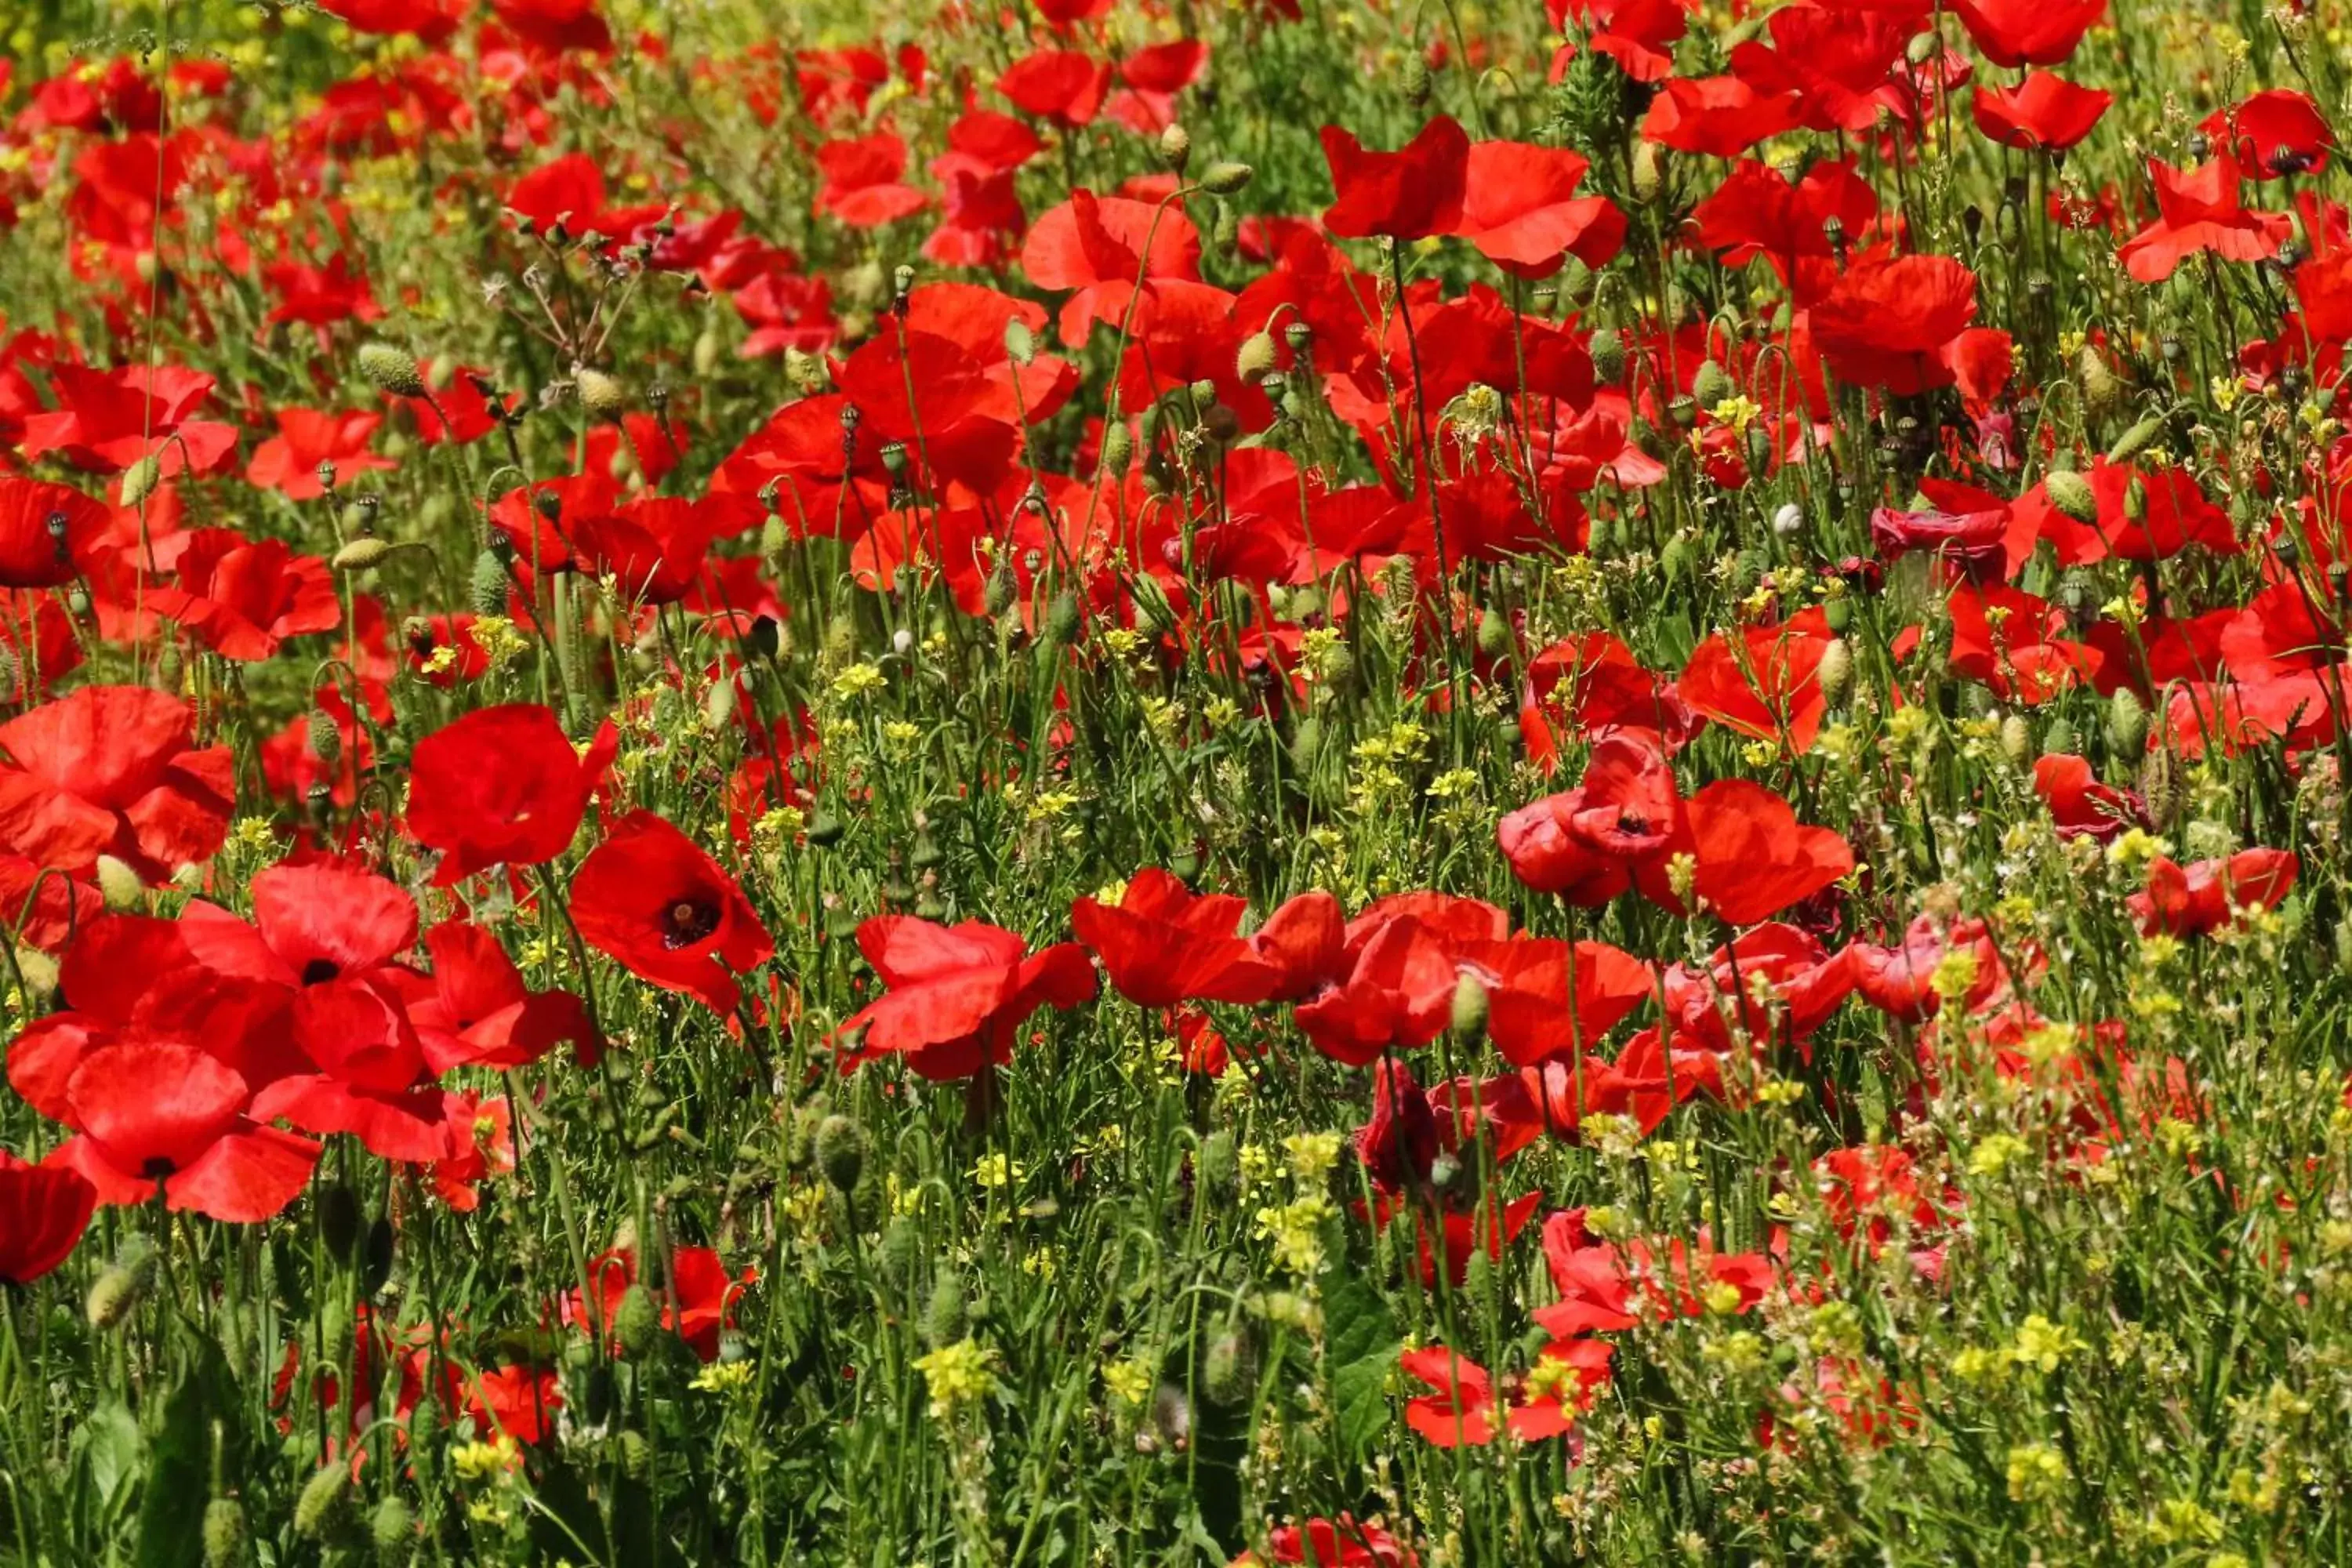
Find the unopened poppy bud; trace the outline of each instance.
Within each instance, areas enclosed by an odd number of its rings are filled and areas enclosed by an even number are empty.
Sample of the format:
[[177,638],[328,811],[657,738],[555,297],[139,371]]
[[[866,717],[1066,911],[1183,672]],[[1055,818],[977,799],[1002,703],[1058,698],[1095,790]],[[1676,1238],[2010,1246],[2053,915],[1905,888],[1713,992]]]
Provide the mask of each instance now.
[[2148,496],[2147,488],[2143,479],[2136,473],[2127,483],[2125,494],[2123,510],[2126,520],[2135,525],[2145,523],[2148,510]]
[[388,1564],[407,1563],[415,1544],[414,1513],[407,1502],[396,1493],[391,1493],[381,1500],[371,1516],[369,1531],[371,1542],[380,1560]]
[[1429,61],[1425,55],[1416,52],[1406,63],[1402,84],[1402,92],[1407,102],[1417,106],[1426,102],[1433,89],[1433,74]]
[[615,417],[622,410],[625,402],[625,392],[621,383],[610,374],[592,367],[582,366],[575,369],[574,381],[582,405],[590,414],[601,417]]
[[658,1344],[662,1331],[661,1312],[652,1292],[641,1282],[633,1282],[625,1291],[613,1314],[612,1331],[623,1355],[633,1360],[649,1354]]
[[2127,687],[2119,687],[2109,700],[2105,726],[2107,739],[2112,751],[2122,755],[2136,755],[2145,747],[2148,726],[2147,715],[2137,694]]
[[1244,340],[1236,354],[1235,368],[1237,377],[1245,384],[1255,385],[1262,384],[1276,365],[1276,344],[1271,333],[1262,330]]
[[1214,195],[1228,196],[1239,194],[1250,184],[1254,177],[1254,168],[1250,164],[1230,161],[1223,161],[1210,164],[1198,182],[1202,189]]
[[1254,1347],[1247,1336],[1236,1331],[1228,1331],[1211,1341],[1204,1356],[1202,1370],[1202,1389],[1213,1404],[1227,1407],[1238,1406],[1255,1392],[1257,1369]]
[[2138,787],[2151,821],[2158,832],[2168,832],[2179,825],[2189,805],[2189,785],[2178,759],[2168,745],[2161,744],[2148,751],[2139,773]]
[[1301,772],[1312,772],[1321,750],[1323,737],[1323,727],[1319,717],[1310,714],[1300,721],[1291,740],[1288,750],[1294,765]]
[[124,1238],[113,1262],[94,1281],[86,1300],[87,1318],[93,1329],[110,1330],[123,1321],[140,1304],[158,1268],[155,1244],[142,1233],[133,1233]]
[[2011,713],[2003,720],[1999,733],[2000,745],[2004,757],[2013,765],[2022,765],[2031,756],[2032,742],[2030,728],[2022,716]]
[[828,1184],[845,1195],[854,1192],[861,1176],[866,1154],[866,1139],[862,1126],[851,1117],[836,1113],[824,1117],[814,1131],[815,1163]]
[[2043,755],[2069,755],[2076,753],[2079,742],[2074,728],[2063,718],[2054,718],[2043,731],[2042,751]]
[[248,1560],[247,1552],[247,1534],[246,1513],[240,1501],[231,1497],[215,1498],[206,1507],[201,1528],[204,1568],[242,1568]]
[[426,388],[414,355],[392,344],[373,341],[361,347],[355,359],[362,376],[383,392],[404,396],[425,396]]
[[1014,363],[1024,367],[1032,364],[1037,353],[1034,334],[1026,322],[1015,315],[1007,321],[1004,331],[1004,342],[1008,355]]
[[724,352],[724,340],[716,328],[707,327],[695,339],[691,352],[691,362],[695,374],[699,378],[708,379],[718,372]]
[[331,1463],[314,1473],[299,1492],[292,1518],[298,1535],[321,1542],[342,1533],[351,1521],[351,1491],[348,1468],[340,1463]]
[[836,816],[820,808],[810,819],[806,835],[810,843],[816,847],[828,847],[840,842],[845,833],[844,826]]
[[140,458],[124,471],[121,484],[121,504],[126,507],[136,507],[154,492],[160,484],[162,476],[159,458],[152,453]]
[[1113,476],[1123,475],[1128,468],[1133,449],[1133,439],[1126,425],[1122,422],[1110,424],[1105,430],[1101,444],[1100,464],[1105,472]]
[[2136,423],[2124,432],[2108,450],[2106,460],[2110,465],[2120,465],[2128,462],[2149,446],[2163,430],[2163,419],[2151,416]]
[[1171,121],[1160,133],[1158,142],[1159,155],[1165,165],[1181,175],[1187,165],[1192,149],[1191,137],[1181,125]]
[[113,856],[101,854],[96,861],[96,876],[106,907],[112,911],[120,912],[134,909],[138,906],[143,892],[143,886],[136,871],[127,863]]
[[1197,1154],[1195,1167],[1198,1181],[1202,1190],[1213,1196],[1224,1196],[1234,1187],[1238,1172],[1238,1153],[1236,1142],[1231,1131],[1220,1130],[1202,1141]]
[[1732,396],[1737,387],[1731,377],[1720,363],[1711,358],[1703,362],[1695,374],[1693,384],[1693,395],[1699,408],[1711,410]]
[[2125,385],[2093,345],[2085,344],[2077,356],[2077,377],[2086,411],[2095,418],[2104,418],[2115,409],[2124,395]]
[[1931,29],[1916,34],[1908,41],[1906,50],[1906,60],[1914,67],[1924,67],[1936,57],[1942,47],[1942,39],[1939,34]]
[[1081,616],[1078,602],[1073,594],[1066,590],[1055,597],[1048,608],[1045,630],[1047,640],[1055,644],[1066,644],[1076,635],[1079,627]]
[[1632,191],[1637,204],[1646,206],[1655,202],[1662,192],[1664,174],[1664,154],[1654,142],[1643,141],[1636,143],[1632,155]]
[[394,547],[390,542],[375,536],[363,536],[352,540],[340,548],[331,561],[331,568],[340,573],[354,574],[374,568],[388,555]]
[[1622,335],[1615,329],[1604,327],[1594,331],[1588,347],[1597,377],[1605,384],[1614,384],[1622,379],[1626,367],[1626,354]]
[[2092,486],[2081,474],[2070,469],[2052,470],[2045,479],[2045,491],[2053,506],[2063,515],[2077,522],[2091,523],[2097,519],[2097,500]]
[[1490,605],[1483,610],[1476,630],[1476,644],[1479,653],[1489,659],[1500,659],[1508,654],[1512,645],[1511,629],[1507,619]]
[[486,550],[478,553],[470,574],[469,599],[474,612],[478,616],[503,616],[508,611],[509,577],[507,567],[493,552]]
[[940,1273],[931,1292],[920,1323],[920,1331],[925,1343],[934,1350],[961,1342],[966,1337],[970,1321],[965,1293],[961,1280],[951,1270]]
[[1475,1045],[1485,1038],[1490,1011],[1490,998],[1487,989],[1475,975],[1465,972],[1458,979],[1451,1006],[1451,1029],[1457,1042],[1465,1046]]
[[1832,640],[1824,648],[1816,670],[1817,679],[1824,700],[1833,705],[1841,699],[1851,683],[1853,663],[1851,647],[1842,637]]
[[322,1188],[318,1197],[318,1218],[320,1238],[328,1252],[338,1258],[348,1259],[356,1253],[365,1220],[357,1196],[349,1185],[339,1183]]

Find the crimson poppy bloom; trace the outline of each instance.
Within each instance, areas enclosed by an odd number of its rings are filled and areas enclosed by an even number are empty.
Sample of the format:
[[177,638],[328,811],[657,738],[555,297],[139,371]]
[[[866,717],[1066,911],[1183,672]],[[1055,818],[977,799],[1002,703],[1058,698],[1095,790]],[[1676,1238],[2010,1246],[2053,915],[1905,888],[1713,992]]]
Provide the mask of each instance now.
[[1267,1557],[1247,1551],[1235,1557],[1228,1568],[1262,1568],[1265,1564],[1300,1564],[1309,1568],[1419,1568],[1419,1556],[1383,1530],[1342,1514],[1335,1518],[1316,1517],[1297,1524],[1278,1526],[1267,1532]]
[[[662,1326],[677,1334],[706,1364],[719,1358],[720,1333],[732,1325],[738,1298],[759,1279],[757,1268],[747,1267],[738,1275],[729,1273],[716,1249],[684,1246],[672,1254],[661,1314]],[[610,1328],[625,1294],[640,1276],[634,1249],[622,1248],[606,1252],[590,1263],[588,1272],[598,1298],[596,1320]],[[560,1303],[562,1320],[567,1324],[584,1327],[590,1319],[581,1290],[573,1289]]]
[[2190,256],[2209,253],[2231,263],[2273,258],[2293,229],[2289,215],[2246,210],[2242,202],[2240,164],[2226,153],[2193,169],[2176,169],[2152,158],[2147,162],[2160,216],[2118,247],[2117,254],[2132,279],[2147,284],[2164,281]]
[[865,137],[827,142],[814,155],[824,180],[813,204],[814,211],[831,215],[851,227],[878,227],[921,211],[929,200],[921,191],[901,183],[908,157],[905,140],[895,132],[882,131]]
[[269,658],[287,637],[333,629],[342,619],[341,604],[323,557],[299,555],[282,540],[250,540],[231,529],[201,529],[190,531],[177,559],[176,585],[151,589],[145,596],[153,613],[184,625],[207,647],[226,658],[250,663]]
[[1874,10],[1842,10],[1800,5],[1774,12],[1767,24],[1770,45],[1753,38],[1732,50],[1729,62],[1732,72],[1761,94],[1794,93],[1801,124],[1817,131],[1869,132],[1884,113],[1907,120],[1915,100],[1906,85],[1893,79],[1914,27],[1898,16]]
[[205,1051],[173,1042],[130,1040],[101,1047],[82,1059],[65,1089],[65,1119],[77,1131],[47,1162],[71,1168],[89,1180],[101,1204],[126,1205],[150,1201],[160,1180],[168,1207],[232,1223],[257,1223],[279,1214],[306,1185],[321,1151],[319,1144],[255,1122],[247,1114],[250,1097],[245,1079]]
[[1057,326],[1064,344],[1079,348],[1097,321],[1117,325],[1129,315],[1139,282],[1148,300],[1156,279],[1195,280],[1198,277],[1200,237],[1188,217],[1174,208],[1155,215],[1155,205],[1118,196],[1101,196],[1083,189],[1039,216],[1023,243],[1020,264],[1030,283],[1042,289],[1077,291],[1061,308]]
[[2130,826],[2147,826],[2146,808],[2135,793],[2099,783],[2086,758],[2063,753],[2047,753],[2035,761],[2034,783],[2062,837],[2088,837],[2102,842],[2114,838]]
[[1466,132],[1452,118],[1440,116],[1432,120],[1406,146],[1391,153],[1366,150],[1352,133],[1327,125],[1319,134],[1337,195],[1334,203],[1324,214],[1325,228],[1337,237],[1355,238],[1386,236],[1398,240],[1413,240],[1454,231],[1463,216],[1471,144]]
[[1675,684],[1675,696],[1693,711],[1754,739],[1784,745],[1799,755],[1811,749],[1828,710],[1817,671],[1833,637],[1823,611],[1812,607],[1778,625],[1752,626],[1710,636],[1696,647]]
[[618,749],[617,731],[608,720],[583,755],[575,750],[550,709],[522,702],[472,710],[418,742],[413,753],[406,826],[417,841],[444,854],[433,880],[446,887],[494,865],[533,866],[551,860],[571,846],[591,797]]
[[2106,0],[1953,0],[1953,6],[1976,45],[1994,65],[2012,68],[2027,66],[2056,66],[2071,56],[2087,31],[2101,20],[2106,11]]
[[84,878],[91,874],[101,854],[121,860],[151,884],[168,880],[181,867],[208,860],[224,843],[234,805],[234,765],[228,746],[194,748],[193,714],[186,702],[143,686],[84,687],[0,724],[0,844],[37,863]]
[[1110,66],[1076,51],[1038,49],[1015,62],[997,78],[996,89],[1027,113],[1070,129],[1090,124],[1099,112],[1110,80]]
[[741,995],[735,976],[767,960],[773,952],[773,940],[739,887],[713,859],[668,821],[642,808],[625,816],[580,867],[572,889],[573,916],[583,939],[639,976],[668,990],[692,994],[723,1015],[733,1014]]
[[2232,923],[2240,910],[2273,909],[2294,889],[2300,864],[2294,852],[2258,847],[2241,851],[2227,858],[2197,861],[2184,868],[2168,858],[2158,857],[2149,864],[2147,890],[2131,895],[2126,903],[2144,933],[2162,932],[2177,936],[2206,934]]
[[247,483],[275,490],[292,500],[317,500],[326,492],[320,464],[331,463],[340,484],[361,473],[394,469],[395,463],[369,451],[369,445],[383,419],[381,414],[361,411],[335,413],[302,408],[285,408],[275,413],[278,434],[257,446],[245,473]]
[[1800,125],[1800,100],[1789,92],[1761,93],[1738,76],[1670,79],[1647,110],[1638,131],[1643,140],[1676,151],[1731,159],[1759,142],[1786,134]]
[[1457,982],[1456,968],[1444,932],[1412,913],[1383,920],[1360,937],[1351,932],[1345,969],[1331,986],[1295,1010],[1296,1022],[1314,1045],[1328,1058],[1351,1067],[1368,1066],[1391,1048],[1412,1048],[1427,1044],[1447,1023]]
[[1760,1047],[1791,1044],[1810,1060],[1810,1036],[1834,1014],[1853,990],[1852,973],[1843,953],[1833,958],[1817,938],[1795,926],[1775,922],[1754,927],[1709,954],[1703,963],[1678,963],[1666,969],[1660,983],[1663,1012],[1686,1043],[1718,1054],[1735,1048],[1734,1028]]
[[1734,926],[1761,921],[1831,886],[1854,868],[1851,847],[1834,829],[1799,825],[1793,807],[1773,791],[1748,780],[1726,779],[1706,785],[1685,803],[1679,826],[1664,852],[1637,867],[1636,879],[1643,895],[1673,912],[1687,912],[1684,900],[1674,890],[1673,861],[1681,855],[1692,857],[1691,894],[1693,900]]
[[1605,197],[1574,195],[1589,168],[1589,160],[1571,151],[1505,142],[1485,142],[1471,146],[1467,157],[1461,218],[1454,232],[1505,270],[1524,278],[1541,278],[1556,270],[1571,253],[1596,269],[1612,258],[1622,244],[1626,219]]
[[1575,789],[1544,797],[1499,819],[1496,839],[1516,877],[1528,887],[1580,906],[1603,905],[1631,886],[1633,865],[1664,848],[1680,799],[1663,753],[1649,741],[1628,733],[1604,737],[1594,748],[1582,783]]
[[1941,255],[1916,254],[1859,259],[1807,312],[1808,326],[1832,374],[1857,386],[1880,387],[1895,395],[1911,395],[1954,382],[1946,351],[1975,318],[1977,278],[1962,262]]
[[1077,938],[1100,959],[1115,987],[1130,1001],[1147,1008],[1164,1009],[1188,1000],[1253,1004],[1302,994],[1317,983],[1336,957],[1344,933],[1336,900],[1322,893],[1307,893],[1279,909],[1257,935],[1246,940],[1235,934],[1246,900],[1229,895],[1194,895],[1180,879],[1156,867],[1137,873],[1116,905],[1086,896],[1074,902],[1071,923]]
[[54,1269],[71,1254],[86,1229],[97,1201],[96,1188],[78,1172],[68,1168],[30,1165],[0,1149],[0,1284],[26,1286]]
[[2214,111],[2199,127],[2257,179],[2277,178],[2296,174],[2315,174],[2324,172],[2334,136],[2314,101],[2305,93],[2287,89],[2273,89],[2256,93],[2233,107]]
[[1096,974],[1084,949],[1075,942],[1057,943],[1032,954],[1018,934],[973,920],[950,927],[912,917],[880,915],[859,925],[857,944],[888,990],[845,1022],[835,1037],[857,1042],[841,1054],[844,1072],[885,1056],[901,1055],[914,1072],[936,1081],[969,1079],[1009,1061],[1018,1028],[1042,1006],[1070,1009],[1096,994]]
[[1906,929],[1900,941],[1889,946],[1856,941],[1843,954],[1854,992],[1867,1004],[1892,1017],[1915,1024],[1938,1012],[1942,999],[1934,984],[1939,967],[1949,953],[1965,951],[1976,961],[1975,977],[1963,1004],[1972,1011],[2007,981],[1999,952],[1981,921],[1940,921],[1923,914]]
[[1477,979],[1488,994],[1487,1033],[1507,1062],[1521,1068],[1572,1058],[1580,1047],[1589,1053],[1598,1040],[1651,994],[1653,973],[1649,964],[1607,943],[1529,937],[1523,933],[1505,942],[1456,943],[1454,951],[1459,973]]
[[581,1066],[593,1065],[601,1046],[582,998],[568,991],[532,992],[496,936],[482,927],[462,920],[449,920],[434,926],[424,937],[434,963],[430,980],[403,972],[390,978],[401,993],[428,1068],[437,1076],[459,1066],[519,1067],[537,1061],[558,1044],[570,1043]]
[[2038,70],[2028,73],[2022,81],[2011,88],[1979,87],[1972,99],[1972,116],[1979,130],[1996,143],[2022,149],[2058,152],[2073,147],[2088,134],[2113,101],[2110,92],[2078,86],[2052,72]]
[[104,504],[69,487],[0,474],[0,588],[47,588],[72,584],[85,561],[108,531],[111,516]]

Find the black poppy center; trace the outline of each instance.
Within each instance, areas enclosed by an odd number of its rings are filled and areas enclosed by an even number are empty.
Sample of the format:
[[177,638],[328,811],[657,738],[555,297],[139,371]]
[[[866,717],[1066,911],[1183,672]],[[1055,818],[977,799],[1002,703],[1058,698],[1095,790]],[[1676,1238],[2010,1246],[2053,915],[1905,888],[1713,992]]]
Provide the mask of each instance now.
[[698,899],[680,899],[666,908],[661,916],[664,946],[670,951],[691,946],[709,937],[719,925],[719,911],[715,902]]
[[330,959],[319,957],[310,960],[303,967],[300,977],[302,984],[307,986],[325,984],[337,978],[341,973],[339,964]]
[[1617,824],[1618,832],[1632,836],[1646,836],[1651,830],[1650,821],[1645,815],[1633,811],[1621,811]]

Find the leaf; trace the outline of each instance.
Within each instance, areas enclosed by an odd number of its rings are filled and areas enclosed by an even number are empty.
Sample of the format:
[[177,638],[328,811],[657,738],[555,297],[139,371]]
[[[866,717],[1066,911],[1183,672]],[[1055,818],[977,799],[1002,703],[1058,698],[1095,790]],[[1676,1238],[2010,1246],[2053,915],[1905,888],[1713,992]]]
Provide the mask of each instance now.
[[1365,1458],[1391,1419],[1386,1389],[1402,1342],[1389,1306],[1361,1271],[1344,1266],[1327,1274],[1323,1286],[1326,1365],[1331,1386],[1336,1433],[1342,1451],[1354,1460]]
[[111,1403],[98,1409],[79,1426],[75,1437],[95,1494],[97,1517],[110,1520],[126,1495],[131,1479],[138,1473],[142,1439],[136,1420],[121,1403]]
[[188,1528],[190,1519],[202,1516],[207,1498],[208,1452],[206,1381],[200,1370],[185,1376],[165,1402],[159,1426],[151,1444],[139,1514],[135,1563],[138,1568],[196,1568],[203,1557],[202,1534]]

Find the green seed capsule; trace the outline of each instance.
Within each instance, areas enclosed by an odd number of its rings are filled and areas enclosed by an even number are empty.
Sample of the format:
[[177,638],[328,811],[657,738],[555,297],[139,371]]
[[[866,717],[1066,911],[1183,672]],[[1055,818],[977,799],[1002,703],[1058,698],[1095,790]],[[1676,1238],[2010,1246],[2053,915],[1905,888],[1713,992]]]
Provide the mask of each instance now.
[[828,1184],[845,1195],[855,1191],[862,1173],[867,1151],[865,1131],[859,1123],[850,1117],[836,1113],[823,1118],[814,1132],[814,1152],[816,1163]]
[[292,1518],[297,1533],[310,1539],[322,1542],[342,1533],[351,1523],[351,1489],[349,1470],[341,1463],[331,1463],[315,1472],[301,1489]]
[[962,1341],[968,1331],[970,1320],[963,1284],[951,1270],[940,1274],[927,1304],[919,1328],[925,1343],[934,1350]]
[[241,1502],[231,1497],[215,1498],[207,1505],[201,1527],[205,1568],[243,1568],[248,1560],[247,1550],[247,1533],[246,1514]]

